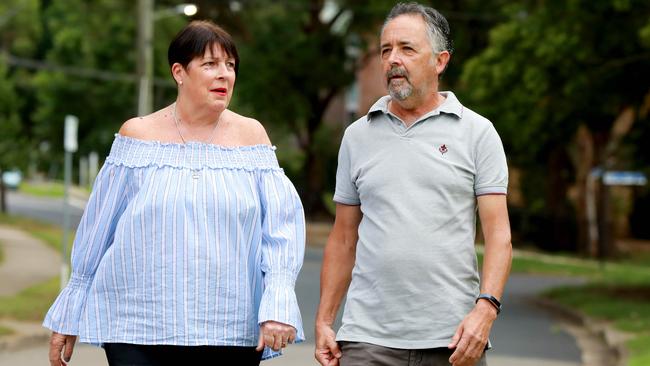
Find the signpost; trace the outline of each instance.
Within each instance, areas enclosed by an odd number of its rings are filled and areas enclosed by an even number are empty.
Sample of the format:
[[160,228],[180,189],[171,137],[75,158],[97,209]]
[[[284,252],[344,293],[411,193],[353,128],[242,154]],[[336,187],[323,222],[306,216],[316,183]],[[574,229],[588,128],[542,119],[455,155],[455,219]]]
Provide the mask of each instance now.
[[69,276],[68,253],[68,233],[70,224],[69,203],[69,191],[72,178],[72,163],[73,153],[77,151],[78,147],[77,137],[78,123],[79,121],[77,117],[72,115],[65,115],[64,140],[65,163],[63,217],[63,234],[62,257],[61,275],[60,282],[61,290],[67,285]]

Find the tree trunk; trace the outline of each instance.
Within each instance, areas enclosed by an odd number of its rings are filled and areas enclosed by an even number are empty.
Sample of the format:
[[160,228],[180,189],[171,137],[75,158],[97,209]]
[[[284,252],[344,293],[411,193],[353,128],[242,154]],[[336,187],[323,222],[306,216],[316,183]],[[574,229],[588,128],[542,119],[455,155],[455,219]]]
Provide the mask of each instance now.
[[553,149],[549,157],[548,164],[548,169],[549,185],[547,193],[547,204],[549,217],[551,226],[550,245],[553,249],[573,250],[575,246],[575,240],[572,234],[572,227],[569,212],[567,198],[567,194],[569,183],[566,177],[570,175],[564,173],[570,168],[565,146],[560,145]]
[[331,101],[337,93],[337,89],[331,89],[322,99],[315,96],[311,99],[312,113],[307,122],[307,132],[305,140],[302,147],[305,152],[306,156],[304,172],[304,181],[306,186],[306,190],[303,194],[304,203],[306,215],[314,219],[328,219],[332,217],[327,209],[323,201],[324,183],[324,172],[323,159],[319,156],[319,152],[314,140],[315,135],[322,123],[325,112]]
[[[609,187],[601,183],[598,192],[598,243],[599,249],[598,258],[610,258],[618,253],[613,227],[613,219],[611,214],[610,195]],[[633,107],[629,106],[623,108],[621,112],[613,123],[609,134],[609,138],[602,153],[602,164],[604,172],[616,168],[618,150],[621,143],[624,138],[631,129],[636,119],[636,112]]]
[[596,252],[596,248],[592,246],[589,233],[589,224],[587,208],[588,181],[591,170],[594,165],[594,143],[592,134],[585,125],[580,125],[576,135],[576,143],[577,149],[574,155],[574,164],[576,172],[576,211],[577,237],[578,241],[577,246],[578,251],[581,255],[591,257],[595,256]]

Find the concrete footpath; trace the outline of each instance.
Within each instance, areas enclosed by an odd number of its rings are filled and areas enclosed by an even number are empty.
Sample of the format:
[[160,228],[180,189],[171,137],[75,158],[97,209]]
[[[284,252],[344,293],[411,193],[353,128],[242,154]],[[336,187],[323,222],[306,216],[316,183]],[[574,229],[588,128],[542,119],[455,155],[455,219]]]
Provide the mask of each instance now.
[[0,225],[0,244],[4,253],[4,260],[0,267],[0,296],[11,296],[16,294],[22,290],[38,283],[45,281],[59,274],[61,263],[61,256],[53,249],[49,247],[44,243],[25,232],[5,225]]

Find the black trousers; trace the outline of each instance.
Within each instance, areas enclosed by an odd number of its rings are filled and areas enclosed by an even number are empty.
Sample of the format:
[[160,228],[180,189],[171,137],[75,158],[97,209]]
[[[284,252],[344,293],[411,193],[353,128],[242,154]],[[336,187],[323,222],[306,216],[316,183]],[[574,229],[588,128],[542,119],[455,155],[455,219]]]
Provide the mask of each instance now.
[[225,366],[229,365],[246,366],[258,366],[261,360],[262,352],[257,352],[254,347],[220,346],[182,346],[160,345],[143,345],[116,343],[104,343],[104,349],[110,366],[173,366],[188,365]]

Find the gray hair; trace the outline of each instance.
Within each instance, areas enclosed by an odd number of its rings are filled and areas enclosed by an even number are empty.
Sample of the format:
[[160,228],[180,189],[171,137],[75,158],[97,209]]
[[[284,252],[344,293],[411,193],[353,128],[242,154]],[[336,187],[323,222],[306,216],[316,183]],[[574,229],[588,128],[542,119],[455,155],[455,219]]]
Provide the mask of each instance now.
[[427,35],[430,41],[433,54],[445,51],[452,53],[452,43],[450,37],[450,28],[446,18],[435,9],[431,7],[425,6],[415,2],[399,3],[393,7],[386,18],[382,28],[382,33],[388,22],[401,15],[420,15],[423,19],[426,25],[427,31]]

